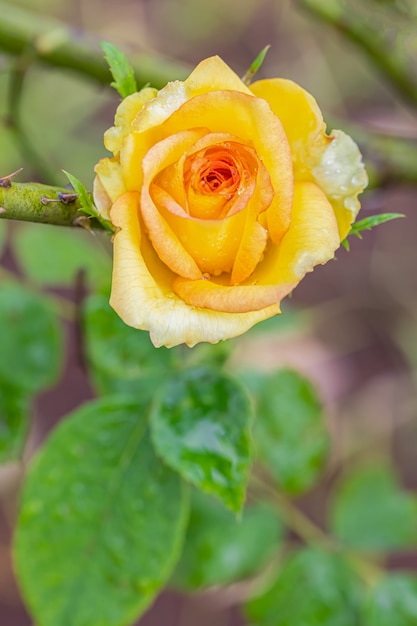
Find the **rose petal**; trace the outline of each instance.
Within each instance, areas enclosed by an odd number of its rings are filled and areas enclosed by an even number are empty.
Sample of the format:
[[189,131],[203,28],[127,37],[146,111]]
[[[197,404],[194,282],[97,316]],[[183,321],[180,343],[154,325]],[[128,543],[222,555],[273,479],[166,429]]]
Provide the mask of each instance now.
[[244,231],[247,217],[243,211],[231,217],[220,220],[205,220],[189,217],[184,211],[181,216],[181,209],[165,191],[157,187],[152,187],[152,194],[160,214],[171,227],[184,247],[197,264],[200,270],[197,278],[201,278],[202,273],[207,273],[215,275],[231,271]]
[[[105,192],[112,202],[113,201],[126,191],[122,170],[118,159],[114,158],[103,158],[98,162],[94,168],[101,185],[102,186],[98,188],[100,192]],[[98,200],[98,204],[100,204],[100,197]],[[103,207],[104,209],[105,203],[104,201]],[[100,206],[96,207],[100,210]],[[103,195],[101,200],[104,200]],[[108,218],[108,215],[103,216]]]
[[290,220],[293,190],[293,179],[292,160],[287,139],[281,123],[268,104],[262,99],[234,91],[217,91],[194,97],[182,105],[159,129],[166,137],[178,131],[200,126],[208,127],[212,132],[227,133],[239,137],[240,142],[254,147],[258,158],[262,160],[270,177],[275,194],[273,202],[266,213],[269,235],[273,241],[279,242],[288,227]]
[[270,105],[275,114],[280,118],[289,141],[294,160],[294,175],[296,180],[314,180],[325,193],[333,206],[338,223],[340,240],[344,239],[348,233],[360,207],[357,197],[366,186],[368,181],[360,153],[354,141],[341,131],[333,131],[330,136],[326,135],[326,127],[320,110],[314,97],[293,81],[282,79],[268,79],[252,83],[251,90],[257,97],[264,98]]
[[[114,260],[111,305],[127,325],[150,331],[151,339],[156,347],[163,345],[170,347],[183,343],[192,346],[202,341],[213,343],[240,335],[257,323],[279,313],[279,305],[274,305],[261,310],[242,314],[218,312],[192,308],[170,290],[170,274],[158,259],[144,238],[142,243],[139,221],[137,215],[138,193],[130,192],[123,195],[114,203],[111,213],[111,220],[119,228],[114,238]],[[144,248],[147,248],[147,263],[144,259]]]
[[160,142],[151,148],[142,161],[143,177],[143,185],[141,194],[140,207],[141,213],[147,228],[150,239],[161,260],[175,273],[190,278],[201,278],[201,271],[196,262],[186,250],[159,211],[155,204],[150,192],[151,184],[154,178],[163,170],[178,159],[201,135],[201,131],[189,130],[171,136]]
[[96,176],[93,182],[93,191],[94,203],[100,215],[106,219],[110,219],[110,211],[112,204],[112,202],[98,176]]
[[258,266],[251,278],[251,282],[256,282],[260,285],[295,283],[299,282],[307,272],[312,271],[315,265],[325,263],[334,257],[334,252],[340,245],[337,223],[332,206],[322,191],[316,184],[309,182],[300,182],[295,184],[293,209],[290,227],[279,246],[274,245],[269,248],[262,263]]
[[123,139],[131,132],[131,123],[138,113],[148,101],[156,97],[158,93],[157,89],[149,88],[145,88],[140,91],[124,98],[118,107],[115,116],[115,126],[106,131],[104,135],[104,141],[105,147],[116,155],[120,150]]
[[331,142],[321,156],[312,171],[316,181],[333,205],[338,223],[341,241],[346,237],[354,220],[360,208],[358,196],[368,184],[368,179],[359,149],[351,137],[339,130],[335,130],[330,134]]
[[268,234],[265,228],[257,221],[261,212],[270,206],[274,199],[274,195],[269,175],[262,163],[259,161],[255,191],[248,204],[246,212],[247,220],[240,244],[235,258],[230,281],[231,284],[238,284],[249,278],[261,260],[263,256],[268,240]]
[[279,306],[280,301],[294,289],[296,283],[292,284],[264,286],[225,286],[209,280],[190,280],[178,277],[173,281],[173,289],[188,305],[219,311],[231,313],[244,313],[261,310],[272,305]]
[[246,86],[235,72],[218,56],[212,56],[200,62],[184,82],[189,97],[193,97],[210,91],[225,90],[232,90],[250,94],[250,89]]

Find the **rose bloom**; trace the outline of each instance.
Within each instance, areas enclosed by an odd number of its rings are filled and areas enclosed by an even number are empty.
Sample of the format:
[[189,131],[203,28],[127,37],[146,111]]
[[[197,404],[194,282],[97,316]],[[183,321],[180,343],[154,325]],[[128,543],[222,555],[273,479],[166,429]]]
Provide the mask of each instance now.
[[184,82],[174,81],[159,91],[148,87],[124,99],[116,112],[115,125],[105,133],[105,146],[115,156],[102,159],[95,168],[94,198],[98,211],[115,226],[113,279],[110,304],[125,322],[133,327],[149,330],[154,346],[184,344],[192,346],[201,341],[214,342],[239,335],[257,323],[280,312],[280,302],[315,265],[327,263],[348,233],[360,207],[357,197],[368,181],[356,143],[340,130],[326,136],[322,115],[314,98],[294,82],[283,79],[260,80],[247,86],[219,57],[204,59]]

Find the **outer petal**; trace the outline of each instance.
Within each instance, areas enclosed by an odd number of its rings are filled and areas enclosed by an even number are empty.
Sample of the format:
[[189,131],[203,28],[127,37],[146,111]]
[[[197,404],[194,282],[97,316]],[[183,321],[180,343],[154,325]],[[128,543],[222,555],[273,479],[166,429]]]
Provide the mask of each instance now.
[[281,121],[289,142],[294,162],[294,171],[295,177],[301,179],[310,174],[310,162],[315,159],[316,153],[320,156],[329,144],[331,140],[325,135],[326,127],[320,109],[313,96],[293,81],[278,78],[258,81],[253,83],[250,88],[253,94],[266,100],[274,113]]
[[174,280],[173,289],[184,301],[193,306],[231,313],[245,313],[262,310],[273,305],[279,306],[280,301],[293,290],[297,283],[290,283],[282,285],[260,286],[256,285],[246,286],[226,286],[207,280],[190,280],[178,277]]
[[158,94],[156,98],[147,104],[139,111],[134,123],[134,131],[141,132],[163,123],[175,111],[188,100],[194,96],[217,90],[232,90],[249,94],[251,93],[249,89],[235,73],[217,56],[213,56],[202,61],[184,82],[176,81],[168,83]]
[[110,218],[110,210],[112,205],[112,201],[107,193],[98,176],[96,176],[93,182],[93,191],[94,203],[100,215],[109,220]]
[[300,182],[295,184],[293,211],[290,227],[279,246],[272,246],[266,254],[264,260],[257,268],[250,280],[260,285],[298,283],[308,271],[312,271],[315,265],[325,263],[332,258],[340,243],[336,219],[331,205],[325,195],[316,184],[309,182]]
[[[245,332],[255,324],[280,312],[279,306],[274,305],[258,311],[240,314],[216,312],[191,307],[173,293],[170,287],[170,276],[156,258],[151,275],[149,258],[145,263],[141,238],[141,234],[137,211],[139,193],[129,192],[120,197],[114,204],[111,213],[112,221],[119,229],[114,238],[114,259],[111,304],[118,314],[128,325],[145,330],[149,330],[154,345],[158,347],[162,345],[169,347],[183,343],[192,346],[202,341],[213,343],[239,335]],[[142,244],[146,246],[146,239]]]
[[120,150],[123,139],[129,134],[131,127],[131,123],[138,113],[148,101],[156,97],[158,90],[151,88],[145,88],[140,91],[130,95],[123,99],[117,109],[115,117],[115,126],[106,131],[104,138],[105,147],[116,155]]
[[114,158],[105,158],[100,160],[95,167],[95,171],[97,175],[94,185],[94,196],[97,207],[99,211],[106,219],[108,218],[109,206],[114,200],[126,191],[122,170],[118,159]]
[[333,131],[330,136],[326,136],[326,127],[320,110],[314,97],[294,82],[284,79],[268,79],[252,83],[251,90],[255,95],[268,101],[275,114],[280,118],[289,141],[294,161],[294,174],[296,180],[314,180],[328,197],[334,209],[338,223],[340,240],[344,239],[347,235],[360,207],[357,197],[367,185],[368,180],[360,153],[354,141],[341,131]]
[[235,72],[218,56],[212,56],[200,62],[184,82],[189,97],[193,97],[210,91],[225,90],[232,90],[250,94],[251,90],[246,86]]
[[360,208],[360,204],[357,197],[368,184],[368,179],[359,149],[354,141],[342,131],[334,130],[331,134],[332,142],[322,154],[312,170],[315,180],[330,200],[334,208],[339,228],[340,239],[343,240],[347,236],[351,225],[355,219]]

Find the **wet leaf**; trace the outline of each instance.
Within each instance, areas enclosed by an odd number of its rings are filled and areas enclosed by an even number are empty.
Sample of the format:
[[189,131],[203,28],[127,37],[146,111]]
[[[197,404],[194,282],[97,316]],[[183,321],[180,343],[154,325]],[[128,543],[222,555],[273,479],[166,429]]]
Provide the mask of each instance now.
[[416,525],[417,511],[417,500],[415,496],[404,491],[399,484],[397,479],[391,468],[382,466],[376,466],[357,469],[341,481],[334,495],[331,513],[331,524],[333,532],[341,541],[353,547],[366,550],[387,550],[417,545],[417,529]]
[[301,550],[287,560],[270,587],[261,595],[247,604],[246,610],[254,626],[352,626],[360,623],[359,616],[362,604],[359,582],[346,562],[340,556],[311,548]]
[[121,626],[132,623],[146,608],[169,576],[178,557],[183,538],[188,509],[187,492],[179,477],[156,458],[147,434],[147,405],[124,398],[112,398],[94,402],[81,408],[65,420],[54,432],[33,463],[25,485],[15,541],[15,562],[24,597],[36,621],[44,626]]
[[323,408],[314,387],[306,378],[292,370],[282,369],[261,380],[257,379],[257,391],[258,407],[254,431],[256,451],[259,462],[265,465],[282,488],[291,493],[300,493],[312,486],[322,471],[327,458],[329,446],[329,438],[326,426]]
[[244,500],[247,477],[251,456],[249,434],[251,411],[249,400],[243,390],[237,382],[223,374],[207,368],[182,371],[167,383],[162,390],[151,414],[151,424],[152,436],[157,451],[169,466],[176,470],[187,480],[202,490],[221,499],[225,505],[235,512],[240,511]]

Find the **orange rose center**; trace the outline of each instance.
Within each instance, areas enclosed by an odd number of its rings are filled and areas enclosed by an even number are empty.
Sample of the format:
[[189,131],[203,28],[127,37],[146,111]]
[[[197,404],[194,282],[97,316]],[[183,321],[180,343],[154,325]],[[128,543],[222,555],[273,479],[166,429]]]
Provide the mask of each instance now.
[[184,184],[188,201],[189,216],[206,219],[221,219],[235,212],[231,208],[235,205],[234,198],[244,193],[251,179],[256,172],[255,159],[244,146],[233,142],[228,142],[203,149],[188,156],[184,164]]

